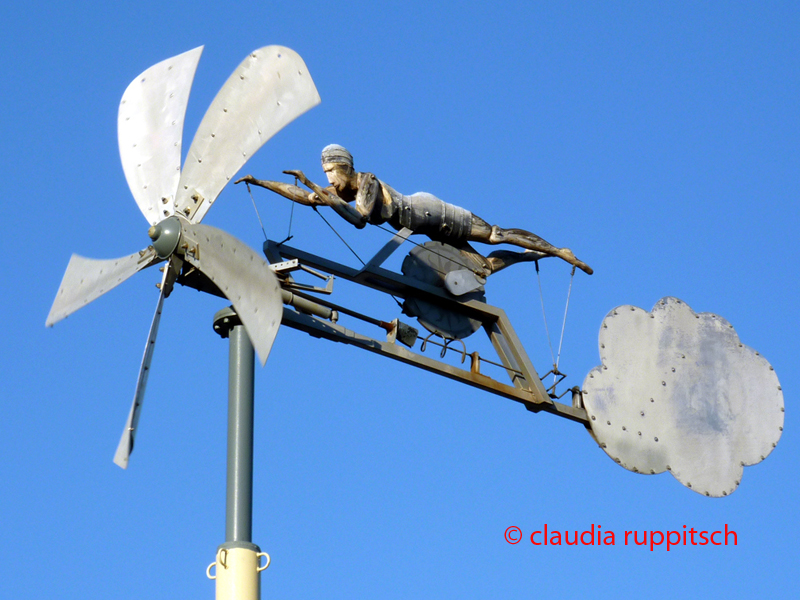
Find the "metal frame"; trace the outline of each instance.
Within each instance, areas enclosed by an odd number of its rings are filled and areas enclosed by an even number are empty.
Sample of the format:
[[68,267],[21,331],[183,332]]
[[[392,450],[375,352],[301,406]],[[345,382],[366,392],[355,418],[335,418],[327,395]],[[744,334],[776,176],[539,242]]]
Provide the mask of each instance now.
[[[300,264],[390,295],[404,298],[413,297],[430,302],[480,321],[510,379],[511,384],[500,382],[480,372],[480,358],[476,353],[470,354],[471,364],[468,370],[414,352],[395,343],[391,331],[386,342],[345,328],[332,320],[323,309],[340,308],[329,302],[296,292],[292,295],[303,300],[307,305],[316,303],[321,310],[309,314],[308,306],[293,310],[289,301],[284,307],[282,324],[313,336],[351,345],[461,382],[491,393],[522,403],[531,412],[543,411],[578,422],[588,427],[589,421],[586,412],[579,402],[568,405],[555,401],[547,392],[504,311],[494,306],[474,300],[460,301],[437,288],[380,267],[381,263],[406,239],[402,230],[361,269],[355,269],[295,248],[269,240],[264,243],[264,253],[272,264],[296,259]],[[287,288],[291,288],[291,280],[283,281],[285,303]],[[351,310],[346,313],[362,317]],[[367,317],[370,323],[377,320]]]

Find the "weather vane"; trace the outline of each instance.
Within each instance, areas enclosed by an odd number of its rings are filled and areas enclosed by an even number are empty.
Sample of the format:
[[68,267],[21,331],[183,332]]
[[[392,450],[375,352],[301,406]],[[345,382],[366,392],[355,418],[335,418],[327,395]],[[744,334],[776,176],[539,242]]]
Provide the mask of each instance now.
[[[566,248],[559,248],[524,229],[504,229],[428,193],[403,195],[370,173],[355,171],[352,155],[340,145],[323,148],[321,165],[330,185],[324,189],[296,170],[283,171],[295,177],[295,184],[244,177],[236,181],[260,186],[314,209],[327,206],[356,227],[390,225],[392,238],[358,269],[267,239],[263,256],[227,233],[200,223],[224,187],[259,148],[286,125],[321,101],[303,60],[288,47],[268,46],[250,53],[222,87],[203,118],[181,168],[182,124],[202,46],[154,65],[131,82],[119,106],[118,135],[122,165],[133,196],[149,224],[149,246],[120,259],[96,260],[72,255],[46,323],[49,327],[144,269],[163,262],[160,289],[132,403],[114,462],[126,469],[133,448],[164,300],[178,283],[228,299],[232,306],[215,314],[214,329],[230,341],[228,462],[226,536],[206,574],[216,581],[217,599],[260,597],[260,575],[271,559],[252,542],[253,402],[254,351],[264,366],[281,325],[373,352],[516,401],[532,412],[547,412],[581,423],[616,464],[643,475],[668,471],[683,484],[704,496],[728,496],[740,483],[744,466],[760,463],[776,446],[783,428],[783,395],[776,373],[762,355],[742,343],[730,323],[712,313],[696,313],[678,298],[662,298],[650,312],[633,306],[616,307],[603,319],[599,338],[601,364],[590,371],[581,386],[573,386],[570,404],[560,402],[555,385],[564,378],[555,359],[551,373],[562,378],[546,389],[503,309],[486,303],[485,287],[488,275],[515,264],[556,257],[591,275],[592,269]],[[336,277],[394,297],[404,314],[415,318],[429,332],[425,337],[394,315],[379,316],[328,300]],[[464,340],[482,328],[495,352],[491,357],[468,349]],[[380,266],[408,240],[412,245],[398,273]],[[496,250],[484,256],[472,247],[473,243],[514,245],[522,250]],[[358,331],[367,326],[383,330],[380,335]],[[417,245],[410,236],[425,235],[430,240]],[[324,287],[303,281],[310,277],[326,281]],[[439,347],[438,357],[426,353],[429,346]]]

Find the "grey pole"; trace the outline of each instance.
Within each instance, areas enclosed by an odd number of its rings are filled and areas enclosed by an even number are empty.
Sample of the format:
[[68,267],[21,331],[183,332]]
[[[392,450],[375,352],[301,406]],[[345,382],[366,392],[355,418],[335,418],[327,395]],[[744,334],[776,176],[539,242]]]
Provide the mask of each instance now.
[[232,308],[226,308],[215,314],[214,328],[220,336],[229,338],[229,376],[226,515],[226,536],[225,547],[250,547],[258,551],[256,546],[252,544],[252,502],[253,456],[254,372],[254,348],[238,316]]

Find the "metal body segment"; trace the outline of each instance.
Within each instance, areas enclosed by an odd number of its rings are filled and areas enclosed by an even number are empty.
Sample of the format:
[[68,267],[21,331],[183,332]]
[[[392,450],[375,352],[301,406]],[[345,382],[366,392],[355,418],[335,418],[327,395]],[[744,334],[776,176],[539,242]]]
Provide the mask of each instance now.
[[203,47],[202,46],[153,65],[131,82],[122,97],[118,115],[118,141],[123,170],[135,201],[149,223],[153,225],[174,212],[174,199],[181,173],[181,146],[185,114],[192,83]]
[[203,119],[190,146],[182,173],[176,199],[176,212],[196,223],[200,222],[225,185],[262,145],[290,122],[320,102],[320,97],[302,58],[291,49],[280,46],[267,46],[251,53],[239,66],[219,91]]
[[53,304],[46,320],[46,326],[51,326],[117,286],[141,270],[161,262],[151,247],[131,255],[117,259],[101,260],[92,259],[73,254],[69,262]]

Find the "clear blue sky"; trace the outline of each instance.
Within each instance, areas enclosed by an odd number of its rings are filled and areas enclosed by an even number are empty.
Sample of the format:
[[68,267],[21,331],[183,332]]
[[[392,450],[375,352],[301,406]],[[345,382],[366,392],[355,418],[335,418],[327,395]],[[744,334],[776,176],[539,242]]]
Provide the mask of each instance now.
[[[213,2],[59,3],[32,1],[6,10],[0,25],[5,232],[1,239],[4,329],[0,394],[0,596],[7,598],[213,598],[214,586],[203,574],[223,539],[227,345],[214,334],[210,321],[224,302],[181,287],[167,300],[135,452],[127,472],[112,464],[156,300],[157,272],[144,272],[50,330],[43,325],[71,252],[102,259],[127,255],[147,245],[146,225],[127,188],[117,152],[116,119],[119,100],[130,80],[152,64],[205,43],[187,113],[184,149],[218,88],[249,51],[272,43],[290,46],[305,59],[323,103],[278,134],[243,170],[261,178],[282,178],[281,169],[299,168],[320,182],[319,150],[333,141],[347,146],[364,169],[403,192],[428,191],[504,226],[531,229],[558,246],[569,246],[596,271],[575,277],[561,361],[571,387],[599,362],[597,335],[603,316],[616,305],[633,304],[648,310],[663,296],[678,296],[697,310],[720,314],[775,367],[786,397],[785,433],[771,457],[746,471],[740,488],[729,498],[707,500],[667,475],[638,476],[615,465],[579,426],[409,367],[283,329],[265,369],[257,371],[255,542],[273,558],[262,579],[263,598],[559,598],[792,597],[796,593],[798,458],[798,192],[800,188],[800,11],[793,2],[492,2]],[[502,533],[513,524],[528,535],[546,522],[551,529],[581,531],[598,524],[605,531],[734,528],[739,545],[644,549],[625,545],[550,548],[506,544]],[[534,268],[523,264],[490,279],[487,300],[506,309],[537,368],[547,372],[550,360]],[[205,221],[259,248],[264,237],[245,189],[226,188]],[[313,211],[298,206],[293,213],[293,244],[353,265],[353,258]],[[553,259],[541,263],[548,322],[556,344],[569,281],[569,267]],[[258,189],[254,194],[270,237],[285,238],[290,218],[289,202]],[[331,214],[332,222],[362,256],[369,256],[386,240],[383,231],[357,232]],[[339,299],[385,320],[399,316],[389,301],[355,292]]]

